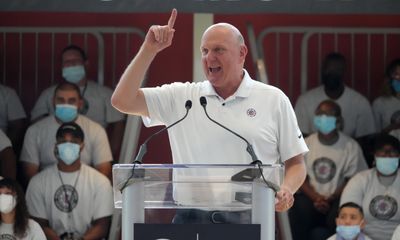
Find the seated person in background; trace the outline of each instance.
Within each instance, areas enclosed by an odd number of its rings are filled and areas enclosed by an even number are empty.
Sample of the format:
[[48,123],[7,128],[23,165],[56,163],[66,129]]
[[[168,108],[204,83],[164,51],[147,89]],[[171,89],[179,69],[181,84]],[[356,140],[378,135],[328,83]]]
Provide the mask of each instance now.
[[395,59],[388,65],[385,74],[385,80],[384,84],[383,95],[375,99],[372,105],[376,123],[377,131],[389,132],[396,129],[400,128],[400,59]]
[[75,123],[71,122],[62,124],[55,135],[57,139],[53,151],[59,162],[47,168],[36,175],[32,178],[27,188],[26,197],[28,208],[32,216],[43,228],[47,238],[51,240],[60,239],[102,239],[107,237],[113,210],[112,188],[109,180],[103,175],[80,161],[80,154],[86,145],[84,141],[84,134],[81,128]]
[[12,148],[12,145],[10,141],[6,135],[5,135],[1,129],[0,130],[0,176],[15,179],[16,177],[16,157]]
[[8,137],[11,141],[15,152],[18,154],[21,148],[26,127],[26,115],[22,104],[18,96],[14,90],[1,84],[0,85],[0,128]]
[[9,239],[44,240],[45,236],[42,229],[38,223],[33,220],[29,218],[29,212],[28,214],[24,193],[21,187],[14,179],[5,178],[0,180],[0,210],[1,214],[0,221],[0,239]]
[[[63,49],[61,54],[62,66],[62,77],[68,82],[76,84],[79,86],[83,100],[83,105],[80,109],[79,113],[87,117],[103,126],[109,134],[109,141],[111,144],[111,149],[114,157],[117,157],[119,153],[125,127],[125,115],[114,109],[111,105],[111,100],[112,90],[95,82],[88,79],[86,74],[89,66],[89,62],[86,54],[83,49],[75,45],[69,45]],[[56,86],[51,86],[43,91],[31,112],[31,120],[36,121],[40,118],[50,114],[54,114],[53,101],[53,97]]]
[[330,100],[325,100],[319,104],[315,111],[314,122],[318,132],[310,135],[305,140],[310,151],[305,156],[305,161],[307,169],[307,176],[306,180],[301,187],[301,192],[296,195],[294,205],[289,213],[294,239],[325,239],[334,233],[335,229],[335,218],[337,214],[340,196],[349,178],[353,176],[357,171],[368,169],[360,147],[356,141],[339,131],[343,123],[340,107],[334,102]]
[[343,118],[345,123],[343,127],[343,132],[347,135],[356,138],[374,133],[375,133],[375,126],[374,119],[371,107],[367,99],[359,93],[348,87],[344,83],[344,79],[346,64],[344,56],[338,53],[331,53],[326,56],[322,65],[321,75],[322,83],[323,85],[310,90],[299,97],[295,106],[295,110],[300,128],[304,135],[309,135],[317,130],[313,124],[313,120],[314,112],[320,102],[326,99],[330,99],[336,102],[341,108]]
[[348,202],[343,204],[340,206],[338,215],[336,219],[336,224],[337,226],[335,235],[331,236],[328,240],[372,240],[362,232],[361,232],[365,226],[364,214],[362,208],[358,205],[352,202]]
[[395,229],[400,223],[399,201],[400,199],[400,174],[399,169],[400,143],[395,137],[386,134],[377,136],[374,146],[375,160],[376,167],[359,173],[350,179],[343,192],[340,200],[341,204],[348,202],[354,202],[362,207],[366,221],[365,232],[368,236],[375,240],[386,240],[390,239]]
[[82,152],[80,160],[85,163],[92,166],[111,179],[111,165],[112,157],[110,148],[105,131],[100,125],[82,115],[78,114],[78,110],[82,105],[82,101],[79,89],[75,84],[65,82],[58,85],[55,91],[53,102],[53,106],[55,110],[55,115],[48,116],[35,123],[29,127],[26,133],[20,159],[22,163],[22,169],[27,182],[32,177],[47,166],[57,163],[57,159],[54,155],[55,134],[60,125],[65,122],[76,122],[83,130],[86,136],[86,140],[85,147]]

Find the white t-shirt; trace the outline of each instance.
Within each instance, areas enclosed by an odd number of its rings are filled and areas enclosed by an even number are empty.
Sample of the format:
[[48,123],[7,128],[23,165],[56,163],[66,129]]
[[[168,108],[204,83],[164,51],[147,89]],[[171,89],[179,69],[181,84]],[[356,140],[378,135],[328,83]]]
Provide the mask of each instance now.
[[377,170],[374,168],[359,173],[350,179],[343,192],[341,197],[340,204],[348,202],[353,202],[359,205],[363,208],[366,225],[363,231],[374,240],[386,240],[390,239],[395,229],[400,223],[400,213],[399,209],[400,191],[400,171],[398,171],[395,180],[390,186],[386,187],[385,185],[381,184],[377,176]]
[[[356,240],[371,240],[371,238],[370,238],[364,234],[362,233],[360,234],[359,235]],[[326,240],[345,240],[342,238],[336,238],[338,237],[337,234],[335,234],[333,235]]]
[[26,118],[26,115],[21,102],[18,96],[14,90],[1,84],[0,85],[0,129],[4,131],[5,132],[7,132],[8,122],[11,121]]
[[[33,177],[29,183],[26,194],[26,200],[29,212],[34,217],[45,219],[49,221],[49,225],[59,235],[69,231],[81,236],[91,227],[91,222],[97,219],[113,215],[113,194],[111,185],[108,179],[103,175],[94,169],[84,164],[81,165],[80,171],[70,172],[72,173],[63,172],[59,172],[56,163]],[[67,201],[65,195],[69,196]],[[60,178],[59,173],[60,173],[62,180]],[[70,208],[68,202],[70,203]]]
[[306,143],[310,150],[305,156],[305,161],[310,183],[317,192],[322,195],[328,197],[332,195],[336,191],[337,187],[343,184],[345,178],[350,178],[358,171],[367,169],[367,165],[360,147],[356,141],[342,133],[339,133],[339,138],[337,142],[332,145],[325,145],[320,142],[318,138],[318,133],[314,133],[305,139]]
[[[375,126],[374,119],[371,107],[367,99],[356,91],[346,86],[342,95],[338,100],[333,100],[340,106],[344,122],[344,127],[343,132],[347,135],[353,137],[358,137],[370,134],[375,133]],[[320,86],[310,90],[299,97],[296,104],[295,109],[296,115],[298,119],[299,126],[303,133],[310,134],[317,131],[313,123],[313,119],[315,115],[315,110],[322,101],[329,99],[324,90],[324,86]]]
[[[52,164],[57,163],[57,159],[54,154],[54,150],[56,142],[56,132],[61,124],[57,122],[54,116],[50,115],[30,126],[27,131],[25,137],[20,159],[21,161],[35,164],[40,166],[41,169]],[[112,160],[111,150],[105,130],[100,125],[84,116],[79,115],[75,122],[81,127],[84,133],[84,147],[81,153],[81,161],[91,166],[95,166],[101,163],[113,161]]]
[[13,146],[12,145],[11,141],[9,139],[5,133],[0,129],[0,152],[6,148],[9,147]]
[[[119,121],[124,119],[125,115],[115,109],[111,104],[112,90],[93,81],[88,81],[86,91],[84,87],[80,87],[82,95],[87,101],[88,105],[87,112],[81,113],[84,115],[103,126],[103,127],[107,127],[107,124]],[[33,120],[42,115],[49,114],[54,114],[53,97],[56,86],[51,86],[43,91],[39,97],[34,107],[31,112],[31,119]]]
[[[80,87],[83,98],[87,100],[88,105],[87,112],[81,113],[82,114],[103,126],[103,127],[107,127],[107,124],[119,121],[124,119],[125,115],[115,109],[111,104],[111,100],[112,90],[95,82],[91,81],[87,81],[86,91],[84,86]],[[31,119],[33,120],[42,115],[47,114],[54,114],[53,97],[56,86],[51,86],[43,91],[40,95],[33,108],[31,112]]]
[[205,96],[208,102],[207,107],[208,114],[218,122],[242,136],[251,143],[259,159],[264,163],[275,163],[279,161],[283,162],[297,155],[308,151],[307,147],[298,127],[295,114],[289,100],[282,91],[274,87],[251,79],[244,69],[245,75],[237,91],[231,96],[224,100],[218,96],[209,81],[205,81],[197,83],[174,83],[154,88],[147,88],[143,89],[149,113],[149,118],[143,118],[146,126],[164,125],[168,126],[185,115],[185,102],[190,99],[193,105],[186,119],[168,130],[174,163],[215,163],[244,164],[253,162],[250,156],[246,151],[246,143],[241,139],[207,119],[199,100],[201,96]]
[[14,234],[14,224],[10,224],[2,223],[0,225],[0,239],[8,240],[12,240],[16,239],[21,240],[43,240],[47,239],[41,227],[38,223],[31,219],[29,219],[28,224],[28,228],[26,232],[26,235],[22,238],[17,238]]
[[396,97],[392,96],[388,97],[381,96],[374,100],[372,106],[374,114],[376,126],[377,126],[377,131],[380,131],[384,128],[391,124],[392,120],[394,122],[400,122],[400,99]]
[[400,240],[400,225],[398,225],[395,230],[392,236],[391,240]]

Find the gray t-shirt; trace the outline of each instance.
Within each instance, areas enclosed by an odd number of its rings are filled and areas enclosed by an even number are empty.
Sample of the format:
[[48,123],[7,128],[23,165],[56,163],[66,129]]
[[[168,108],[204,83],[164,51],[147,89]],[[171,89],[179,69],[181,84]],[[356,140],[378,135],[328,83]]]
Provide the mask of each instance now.
[[0,85],[0,129],[4,131],[5,132],[7,132],[8,122],[11,121],[26,118],[26,115],[21,102],[18,96],[14,90],[1,84]]

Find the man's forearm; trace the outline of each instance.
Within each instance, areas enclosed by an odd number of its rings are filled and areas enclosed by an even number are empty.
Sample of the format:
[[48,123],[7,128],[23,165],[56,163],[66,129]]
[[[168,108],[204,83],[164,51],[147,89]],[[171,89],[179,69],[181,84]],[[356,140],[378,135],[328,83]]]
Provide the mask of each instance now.
[[306,178],[306,167],[304,162],[304,158],[302,154],[301,154],[285,161],[285,174],[283,182],[281,186],[281,188],[285,188],[291,192],[293,194],[301,187]]

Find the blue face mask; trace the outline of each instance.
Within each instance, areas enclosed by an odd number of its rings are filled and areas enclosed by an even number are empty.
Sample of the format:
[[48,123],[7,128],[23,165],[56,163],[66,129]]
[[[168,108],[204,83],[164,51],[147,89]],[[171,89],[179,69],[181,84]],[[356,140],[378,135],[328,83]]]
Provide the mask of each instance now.
[[75,105],[63,104],[57,104],[55,110],[55,116],[64,123],[69,122],[71,122],[76,119],[78,112],[78,110],[76,106]]
[[58,156],[66,165],[70,165],[78,159],[80,154],[80,145],[75,143],[68,142],[57,144]]
[[399,93],[400,91],[400,80],[398,80],[392,79],[391,81],[391,85],[393,89],[394,89],[396,93]]
[[358,225],[352,225],[348,226],[342,225],[338,225],[336,229],[337,234],[346,240],[352,240],[356,238],[360,232],[360,226]]
[[327,134],[331,132],[336,129],[336,117],[332,116],[322,115],[317,115],[315,116],[314,117],[314,124],[318,131],[324,134]]
[[379,157],[375,156],[376,167],[380,174],[381,173],[383,175],[387,175],[385,176],[391,175],[397,171],[399,164],[399,158],[397,157]]
[[78,66],[64,67],[62,70],[62,75],[65,80],[71,83],[77,83],[85,77],[85,69],[83,65],[76,65]]

